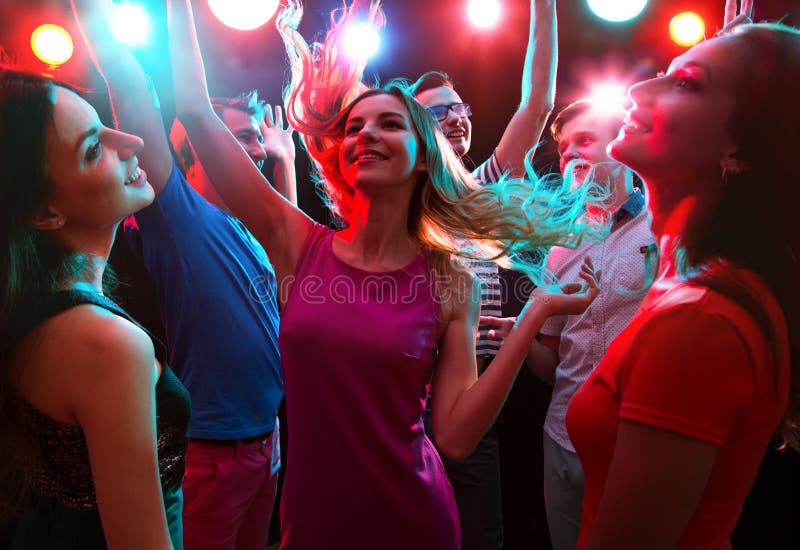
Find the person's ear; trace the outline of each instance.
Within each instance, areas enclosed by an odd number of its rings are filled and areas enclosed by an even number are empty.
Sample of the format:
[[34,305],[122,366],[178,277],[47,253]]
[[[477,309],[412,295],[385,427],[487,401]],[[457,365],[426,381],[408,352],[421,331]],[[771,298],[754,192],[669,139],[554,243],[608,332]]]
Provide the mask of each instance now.
[[65,217],[57,210],[46,204],[37,208],[33,215],[31,217],[30,223],[33,228],[42,231],[51,231],[61,229],[65,223]]

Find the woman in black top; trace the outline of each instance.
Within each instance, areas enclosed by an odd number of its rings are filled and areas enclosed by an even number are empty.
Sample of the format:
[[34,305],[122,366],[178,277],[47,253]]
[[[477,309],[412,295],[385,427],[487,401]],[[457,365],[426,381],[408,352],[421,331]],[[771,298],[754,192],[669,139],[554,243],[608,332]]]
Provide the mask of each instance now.
[[0,355],[0,479],[3,483],[1,518],[15,517],[16,528],[11,529],[11,548],[180,548],[181,485],[189,397],[169,369],[148,334],[103,294],[103,276],[117,226],[124,217],[150,204],[154,193],[136,159],[142,139],[102,126],[94,109],[72,91],[40,77],[0,69]]

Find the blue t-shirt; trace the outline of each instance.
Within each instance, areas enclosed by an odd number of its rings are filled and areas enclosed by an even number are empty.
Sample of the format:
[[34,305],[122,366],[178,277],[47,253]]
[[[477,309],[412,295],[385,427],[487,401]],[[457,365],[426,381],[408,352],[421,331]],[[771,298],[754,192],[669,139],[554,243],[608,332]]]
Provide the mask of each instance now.
[[202,198],[188,183],[175,165],[166,186],[151,206],[126,219],[124,230],[130,245],[141,257],[154,285],[170,351],[170,366],[189,391],[193,402],[188,437],[221,440],[243,439],[271,431],[274,427],[278,406],[283,394],[278,345],[279,316],[276,299],[276,277],[264,250],[242,223]]

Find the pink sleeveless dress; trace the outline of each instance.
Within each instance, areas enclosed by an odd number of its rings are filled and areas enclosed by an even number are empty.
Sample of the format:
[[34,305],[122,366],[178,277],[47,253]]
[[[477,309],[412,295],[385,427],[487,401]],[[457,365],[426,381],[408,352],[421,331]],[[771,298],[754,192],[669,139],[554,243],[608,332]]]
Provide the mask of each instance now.
[[437,350],[437,328],[440,306],[434,299],[429,264],[422,253],[403,269],[382,273],[368,272],[348,265],[335,256],[332,249],[333,231],[318,225],[312,229],[299,258],[292,290],[282,315],[279,340],[287,406],[288,439],[287,462],[281,505],[282,550],[338,549],[457,550],[461,546],[459,521],[452,490],[437,453],[425,434],[421,418]]

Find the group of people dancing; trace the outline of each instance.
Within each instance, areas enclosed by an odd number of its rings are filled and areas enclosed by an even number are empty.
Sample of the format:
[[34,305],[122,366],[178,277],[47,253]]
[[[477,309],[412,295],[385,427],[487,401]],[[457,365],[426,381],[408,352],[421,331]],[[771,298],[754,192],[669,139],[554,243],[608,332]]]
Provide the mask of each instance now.
[[[584,99],[558,112],[550,129],[558,145],[563,178],[541,177],[529,161],[554,107],[557,48],[555,0],[533,0],[520,104],[491,157],[470,174],[462,160],[471,146],[470,110],[444,72],[369,88],[362,81],[365,62],[339,54],[343,30],[355,18],[385,25],[380,0],[355,0],[338,13],[322,42],[309,45],[296,29],[304,11],[299,0],[288,0],[275,19],[292,70],[282,106],[264,108],[253,95],[230,100],[210,97],[189,0],[169,0],[169,45],[178,127],[165,129],[154,86],[131,53],[110,36],[105,0],[70,0],[94,63],[108,86],[115,128],[103,126],[95,109],[67,85],[9,67],[0,69],[0,397],[2,512],[10,548],[266,548],[279,468],[286,470],[280,505],[281,549],[499,548],[502,543],[493,424],[522,365],[555,385],[544,436],[547,517],[554,549],[726,548],[762,458],[777,429],[787,445],[800,448],[800,230],[793,213],[800,192],[792,155],[800,142],[800,31],[779,23],[751,23],[752,3],[727,0],[723,31],[674,59],[665,73],[632,86],[628,112],[600,112]],[[106,264],[119,226],[124,223],[125,237],[150,275],[167,337],[163,344],[110,298],[113,274]],[[338,229],[314,223],[296,204],[293,132],[298,132]],[[500,317],[497,266],[522,270],[538,283],[517,318]],[[277,408],[284,394],[289,435],[286,464],[280,462]],[[457,472],[477,471],[485,482],[477,490]],[[276,159],[273,183],[261,173],[265,157]],[[526,252],[550,249],[545,266]],[[764,200],[763,186],[771,186],[776,199]],[[643,181],[644,194],[633,186],[634,173]]]

